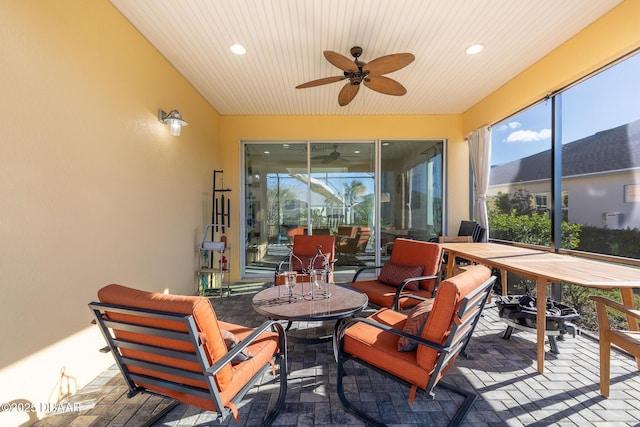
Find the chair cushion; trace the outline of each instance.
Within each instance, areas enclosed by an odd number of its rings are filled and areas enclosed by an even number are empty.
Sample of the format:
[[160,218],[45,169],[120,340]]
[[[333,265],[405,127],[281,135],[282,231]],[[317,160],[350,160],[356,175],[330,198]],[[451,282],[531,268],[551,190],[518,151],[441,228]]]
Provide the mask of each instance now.
[[[426,340],[437,343],[442,344],[446,342],[453,318],[454,312],[459,308],[460,300],[477,287],[489,279],[491,272],[490,268],[480,265],[475,265],[465,271],[442,282],[435,295],[433,308],[421,335]],[[428,370],[432,370],[439,354],[436,350],[423,346],[418,346],[417,353],[417,359],[419,364],[424,368]]]
[[[427,276],[436,276],[440,268],[442,257],[442,247],[437,243],[419,241],[402,238],[395,238],[394,245],[391,255],[390,262],[405,265],[423,265],[423,270],[422,275]],[[436,283],[436,279],[429,279],[420,281],[420,288],[431,292],[435,289]]]
[[[230,399],[238,393],[245,384],[249,383],[253,376],[268,363],[273,360],[273,356],[278,352],[278,336],[276,332],[266,332],[248,346],[245,350],[253,356],[250,359],[231,366],[233,374],[233,381],[221,393],[221,398],[225,401],[225,399]],[[220,328],[231,332],[240,340],[244,339],[253,332],[253,328],[222,321],[219,321]]]
[[[407,315],[407,317],[403,332],[417,336],[421,336],[423,330],[433,306],[434,299],[430,299],[420,303],[411,310]],[[418,344],[416,342],[404,337],[400,337],[398,341],[398,351],[412,351],[416,350]]]
[[[350,283],[352,288],[367,294],[370,303],[382,307],[391,307],[393,304],[397,287],[383,283],[377,280],[365,280]],[[412,307],[418,304],[421,301],[411,298],[406,298],[400,297],[400,308],[402,309]],[[426,298],[430,298],[433,296],[431,291],[420,288],[415,291],[411,291],[411,294]]]
[[331,235],[295,235],[293,242],[293,253],[297,256],[303,255],[313,257],[318,251],[318,247],[320,246],[323,253],[330,253],[329,259],[332,260],[335,254],[334,250],[335,244],[335,237]]
[[[226,346],[228,351],[234,348],[238,343],[240,341],[236,335],[229,331],[225,330],[221,330]],[[253,356],[245,349],[236,355],[231,361],[232,365],[236,365],[249,359]]]
[[[379,281],[396,287],[400,286],[405,279],[421,276],[425,267],[422,265],[411,266],[398,264],[390,262],[386,262],[382,268],[378,279]],[[419,290],[419,281],[408,283],[404,289],[407,290]]]
[[[429,372],[425,370],[416,363],[416,352],[401,352],[397,351],[398,336],[380,329],[360,322],[349,327],[345,332],[343,347],[345,352],[421,388],[425,389],[429,379]],[[403,330],[407,315],[386,308],[379,310],[368,318],[399,330]]]

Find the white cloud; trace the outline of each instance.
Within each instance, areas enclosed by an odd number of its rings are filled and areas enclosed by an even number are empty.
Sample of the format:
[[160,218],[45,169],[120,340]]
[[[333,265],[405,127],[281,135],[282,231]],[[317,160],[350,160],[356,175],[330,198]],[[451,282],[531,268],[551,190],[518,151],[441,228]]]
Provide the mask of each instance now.
[[509,128],[512,129],[516,129],[521,127],[521,123],[519,122],[510,122],[508,125]]
[[508,130],[509,129],[516,129],[520,127],[521,125],[521,123],[517,122],[509,122],[508,124],[504,124],[499,127],[498,130],[498,131],[503,132]]
[[507,137],[506,142],[529,142],[542,140],[547,139],[551,137],[551,129],[543,129],[539,131],[527,130],[520,130],[513,132]]

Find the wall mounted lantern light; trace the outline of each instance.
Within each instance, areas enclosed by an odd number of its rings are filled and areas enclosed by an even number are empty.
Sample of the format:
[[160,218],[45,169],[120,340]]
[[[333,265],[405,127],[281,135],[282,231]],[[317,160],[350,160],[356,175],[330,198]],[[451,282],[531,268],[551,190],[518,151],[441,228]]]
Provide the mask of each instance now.
[[185,121],[177,110],[173,110],[168,113],[159,108],[158,113],[158,120],[165,124],[169,124],[171,129],[171,135],[176,136],[180,136],[181,127],[189,124]]

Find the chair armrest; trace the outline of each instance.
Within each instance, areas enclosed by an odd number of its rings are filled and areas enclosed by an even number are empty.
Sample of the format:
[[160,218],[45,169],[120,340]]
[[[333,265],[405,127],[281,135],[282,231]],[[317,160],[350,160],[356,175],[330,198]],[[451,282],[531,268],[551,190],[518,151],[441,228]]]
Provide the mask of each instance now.
[[205,375],[215,375],[236,356],[259,337],[263,333],[274,326],[278,334],[279,346],[279,352],[286,352],[286,336],[283,328],[280,323],[274,320],[267,320],[259,326],[249,335],[228,351],[226,355],[212,364],[210,368],[206,370]]
[[[397,289],[394,297],[394,301],[392,307],[393,311],[399,311],[399,300],[401,296],[403,297],[411,295],[410,292],[402,294],[406,285],[412,282],[424,280],[434,279],[438,279],[441,277],[438,275],[434,275],[432,276],[423,276],[408,278],[403,281]],[[434,293],[437,286],[437,282],[434,288]],[[422,298],[413,296],[417,299],[424,299]]]
[[601,296],[592,295],[588,297],[597,304],[601,304],[621,312],[625,314],[630,315],[639,320],[640,320],[640,310],[636,310],[628,307],[615,301],[606,298]]
[[[423,297],[410,293],[405,293],[400,295],[403,298],[413,299],[421,301],[421,302],[426,301],[427,301],[434,298],[429,298]],[[400,310],[396,309],[397,305],[399,302],[399,298],[397,299],[394,298],[394,303],[391,308],[395,311],[399,311]]]
[[342,328],[337,332],[338,346],[340,353],[342,350],[342,344],[346,329],[353,324],[361,322],[393,334],[399,337],[404,337],[416,342],[420,345],[423,345],[441,352],[447,353],[451,351],[451,347],[445,347],[440,344],[427,340],[419,336],[413,335],[400,330],[395,329],[390,326],[376,322],[368,318],[353,318],[346,322]]
[[352,283],[355,282],[362,272],[366,271],[367,270],[380,269],[384,266],[381,265],[379,266],[368,266],[360,267],[355,273],[351,281]]

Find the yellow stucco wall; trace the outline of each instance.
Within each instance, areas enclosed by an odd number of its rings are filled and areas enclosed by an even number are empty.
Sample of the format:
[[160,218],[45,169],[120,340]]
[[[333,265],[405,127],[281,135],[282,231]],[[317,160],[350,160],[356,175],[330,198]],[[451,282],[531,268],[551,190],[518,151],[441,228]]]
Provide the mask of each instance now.
[[[106,0],[3,0],[0,9],[1,115],[0,136],[0,339],[0,403],[22,398],[37,404],[57,398],[58,387],[84,385],[114,361],[111,356],[97,352],[105,344],[91,321],[87,303],[94,299],[100,286],[116,282],[151,290],[185,293],[195,290],[195,253],[210,196],[211,170],[217,166],[218,114],[154,48]],[[189,123],[180,137],[171,137],[168,127],[157,121],[157,108],[178,108]],[[0,426],[17,425],[38,414],[0,413]]]

